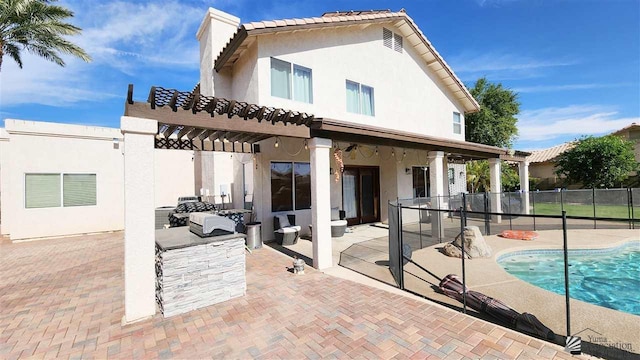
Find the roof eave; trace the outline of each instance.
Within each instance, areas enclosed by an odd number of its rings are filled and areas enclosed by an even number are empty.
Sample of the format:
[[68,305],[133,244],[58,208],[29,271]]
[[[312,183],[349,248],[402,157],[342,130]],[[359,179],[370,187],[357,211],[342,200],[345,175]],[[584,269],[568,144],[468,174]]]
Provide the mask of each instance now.
[[372,19],[370,16],[351,16],[352,19],[344,21],[335,21],[331,18],[326,19],[322,22],[318,22],[292,25],[287,24],[273,27],[264,27],[256,28],[253,23],[241,25],[239,29],[222,51],[217,58],[214,65],[215,71],[219,72],[247,38],[247,37],[256,35],[281,31],[291,31],[295,30],[319,28],[331,26],[346,26],[362,22],[373,23],[391,22],[395,20],[402,19],[406,21],[416,35],[418,35],[422,42],[433,55],[437,61],[463,92],[465,98],[469,101],[470,105],[465,105],[462,98],[455,99],[460,102],[464,109],[464,114],[470,114],[480,111],[480,106],[463,83],[455,74],[451,68],[419,29],[413,20],[405,12],[398,12],[396,13],[391,13],[386,16]]

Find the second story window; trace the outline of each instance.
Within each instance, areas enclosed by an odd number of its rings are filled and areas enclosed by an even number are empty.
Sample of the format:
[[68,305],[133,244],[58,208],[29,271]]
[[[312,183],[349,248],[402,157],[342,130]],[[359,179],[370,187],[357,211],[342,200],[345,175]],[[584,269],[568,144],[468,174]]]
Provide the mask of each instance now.
[[271,96],[279,97],[307,103],[313,103],[312,88],[312,73],[311,69],[273,58],[271,58]]
[[374,89],[371,87],[347,80],[346,83],[346,89],[347,111],[353,113],[357,113],[371,116],[375,116],[374,95]]
[[454,112],[453,115],[453,130],[454,134],[461,134],[462,132],[461,116],[460,113],[456,112]]

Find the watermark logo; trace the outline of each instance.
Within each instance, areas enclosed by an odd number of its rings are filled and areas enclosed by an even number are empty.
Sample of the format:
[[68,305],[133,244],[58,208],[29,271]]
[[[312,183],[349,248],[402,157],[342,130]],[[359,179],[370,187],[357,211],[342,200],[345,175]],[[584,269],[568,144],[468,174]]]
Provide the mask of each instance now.
[[[582,339],[587,342],[598,345],[604,346],[608,348],[629,351],[633,351],[633,347],[631,343],[627,343],[618,341],[612,341],[602,334],[590,328],[585,328],[585,329],[577,333],[572,336],[568,336],[566,340],[565,351],[575,354],[580,354],[581,350],[581,343]],[[577,353],[573,352],[577,350]]]
[[566,339],[565,347],[565,351],[566,351],[574,355],[580,355],[581,353],[581,337],[577,336],[568,336]]

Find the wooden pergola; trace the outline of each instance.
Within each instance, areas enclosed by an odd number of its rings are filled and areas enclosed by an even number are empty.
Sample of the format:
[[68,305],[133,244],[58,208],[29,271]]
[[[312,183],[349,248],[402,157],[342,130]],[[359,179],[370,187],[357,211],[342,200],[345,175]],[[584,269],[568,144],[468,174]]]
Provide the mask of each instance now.
[[474,143],[413,134],[394,130],[358,125],[336,120],[315,117],[311,114],[297,111],[265,106],[217,97],[201,95],[199,83],[192,91],[181,91],[159,87],[151,87],[147,102],[134,102],[133,97],[133,85],[129,85],[124,115],[134,117],[158,120],[158,130],[155,140],[155,147],[161,149],[180,149],[250,153],[254,151],[253,144],[274,136],[310,139],[314,137],[326,138],[344,142],[446,152],[452,161],[462,161],[495,158],[507,161],[524,161],[529,153],[509,150],[492,146]]
[[253,144],[273,136],[304,138],[310,138],[309,126],[315,117],[306,113],[259,105],[200,94],[199,85],[189,92],[183,92],[173,89],[166,89],[162,87],[151,87],[147,102],[133,102],[133,85],[129,85],[124,115],[134,117],[158,120],[158,130],[155,141],[155,147],[161,149],[180,149],[218,151],[249,153],[253,151]]

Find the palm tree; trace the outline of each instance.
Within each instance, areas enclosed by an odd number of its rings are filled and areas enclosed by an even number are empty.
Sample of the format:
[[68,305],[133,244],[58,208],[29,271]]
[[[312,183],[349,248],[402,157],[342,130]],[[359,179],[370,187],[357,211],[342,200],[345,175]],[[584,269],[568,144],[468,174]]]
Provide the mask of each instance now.
[[22,69],[21,51],[26,50],[31,53],[38,55],[61,66],[66,66],[59,53],[70,54],[88,62],[92,60],[90,56],[81,48],[65,39],[64,36],[77,35],[81,32],[80,28],[63,21],[73,16],[73,12],[63,7],[51,4],[56,0],[0,0],[0,69],[4,55],[9,55]]
[[487,161],[479,161],[471,161],[466,163],[467,182],[468,188],[471,189],[470,193],[482,192],[486,192],[490,187],[490,176],[489,165]]

